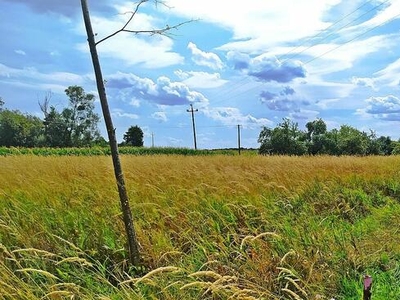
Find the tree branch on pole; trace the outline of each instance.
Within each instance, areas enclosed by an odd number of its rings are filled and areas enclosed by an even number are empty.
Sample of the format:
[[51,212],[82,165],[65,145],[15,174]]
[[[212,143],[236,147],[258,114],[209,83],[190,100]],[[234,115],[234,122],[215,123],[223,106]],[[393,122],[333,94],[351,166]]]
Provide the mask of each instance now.
[[[150,0],[141,0],[137,5],[135,10],[131,13],[131,17],[121,29],[101,40],[96,43],[94,34],[91,22],[87,0],[81,0],[82,11],[87,34],[89,47],[95,74],[98,93],[107,130],[110,145],[115,176],[117,184],[125,229],[127,235],[129,255],[129,260],[131,264],[138,266],[140,262],[139,242],[138,243],[134,226],[132,214],[129,204],[129,201],[125,185],[124,177],[119,156],[117,141],[109,107],[99,59],[96,47],[98,44],[112,37],[121,32],[139,33],[160,34],[164,34],[171,29],[175,29],[182,25],[191,21],[185,22],[171,27],[167,26],[165,28],[158,30],[141,31],[127,30],[126,28],[133,18],[139,9],[141,5]],[[160,1],[155,0],[156,4]]]

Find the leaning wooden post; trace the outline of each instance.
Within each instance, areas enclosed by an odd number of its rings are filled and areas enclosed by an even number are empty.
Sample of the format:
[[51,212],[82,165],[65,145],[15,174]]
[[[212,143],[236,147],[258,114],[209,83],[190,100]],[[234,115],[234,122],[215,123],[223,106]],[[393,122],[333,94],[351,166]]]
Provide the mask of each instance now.
[[127,236],[129,251],[129,257],[130,263],[137,266],[140,261],[140,256],[138,244],[134,227],[133,220],[126,189],[121,165],[119,156],[117,140],[116,139],[115,132],[109,108],[102,73],[96,47],[96,44],[90,18],[88,6],[86,0],[81,0],[83,16],[87,33],[88,41],[89,46],[96,79],[97,87],[101,104],[103,114],[107,130],[116,180],[119,194],[125,229]]
[[365,275],[363,279],[363,300],[371,300],[372,292],[371,290],[372,286],[372,277],[368,275]]

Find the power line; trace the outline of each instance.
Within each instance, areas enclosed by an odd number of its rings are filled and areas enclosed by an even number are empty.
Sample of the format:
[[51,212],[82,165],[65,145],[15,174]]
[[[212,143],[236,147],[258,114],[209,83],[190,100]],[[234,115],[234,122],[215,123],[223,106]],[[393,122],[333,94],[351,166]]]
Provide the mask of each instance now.
[[[362,36],[385,24],[390,22],[394,20],[400,16],[400,14],[396,15],[390,19],[380,23],[373,27],[359,34],[353,38],[325,52],[318,56],[314,57],[311,59],[303,63],[303,65],[306,65],[330,53],[346,45],[347,44],[356,40]],[[261,84],[262,85],[266,83],[262,83],[257,86],[253,88],[247,90],[239,94],[236,94],[236,97],[244,94],[256,89],[260,88]],[[273,69],[268,70],[272,72]]]
[[[331,28],[338,24],[361,9],[373,0],[369,0],[355,9],[324,29],[320,32],[304,41],[299,45],[287,52],[277,57],[277,59],[286,56],[291,53],[305,44],[309,41],[313,40],[320,36]],[[352,21],[348,23],[336,30],[337,31],[345,28],[359,19],[372,11],[377,9],[381,6],[390,0],[386,0],[378,5],[374,7],[362,15]],[[247,78],[245,77],[240,80],[242,83],[230,89],[228,94],[232,94],[236,90],[249,82],[244,82]],[[300,52],[296,53],[283,61],[284,62],[297,56],[307,50],[317,45],[316,43],[311,45],[305,49]],[[324,40],[335,33],[335,31],[322,39]],[[226,92],[225,95],[226,97]]]
[[[324,53],[304,63],[304,65],[309,63],[345,45],[346,44],[351,42],[380,26],[395,19],[398,15],[386,21],[379,24],[373,28],[356,36],[356,37],[339,46]],[[331,33],[322,39],[322,41],[333,35],[339,31],[347,27],[366,15],[377,9],[389,1],[390,0],[386,0],[379,4],[375,6],[360,16],[347,23],[341,27]],[[365,6],[372,1],[370,0],[363,4],[328,27],[322,31],[322,33],[326,31],[330,28],[339,23]],[[292,55],[290,57],[283,60],[282,63],[287,61],[303,53],[313,47],[314,47],[320,44],[316,43],[311,45],[303,50]],[[300,45],[296,47],[290,51],[280,56],[283,57],[291,53],[296,49],[300,48],[302,44],[303,45],[308,41],[316,38],[322,34],[318,32],[318,34],[308,39]],[[258,88],[265,83],[261,83],[256,86],[246,90],[240,93],[235,95],[236,96],[244,94],[249,92]],[[227,94],[232,94],[233,91],[239,87],[245,85],[243,84],[232,88]],[[271,71],[275,69],[272,68],[266,71]],[[241,81],[247,80],[244,77]],[[279,56],[276,58],[279,59]],[[222,102],[223,100],[218,101]]]

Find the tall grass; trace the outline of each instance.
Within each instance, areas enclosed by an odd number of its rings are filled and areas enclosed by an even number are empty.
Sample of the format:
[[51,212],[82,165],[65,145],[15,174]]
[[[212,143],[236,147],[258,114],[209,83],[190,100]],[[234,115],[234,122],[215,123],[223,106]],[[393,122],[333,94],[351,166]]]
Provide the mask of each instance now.
[[46,156],[25,155],[0,157],[0,299],[136,299],[331,299],[360,299],[362,290],[361,278],[366,272],[374,277],[373,299],[396,299],[400,297],[400,231],[398,226],[400,218],[400,157],[313,157],[195,156],[162,155],[156,156],[123,156],[122,161],[143,259],[141,268],[132,268],[127,265],[124,233],[111,162],[108,157]]

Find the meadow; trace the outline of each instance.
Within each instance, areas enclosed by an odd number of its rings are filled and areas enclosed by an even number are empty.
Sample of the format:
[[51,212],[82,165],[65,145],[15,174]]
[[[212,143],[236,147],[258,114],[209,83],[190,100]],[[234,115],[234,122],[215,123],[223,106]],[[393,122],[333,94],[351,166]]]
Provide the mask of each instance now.
[[40,156],[32,154],[0,156],[0,299],[239,299],[362,299],[362,274],[373,276],[373,300],[400,299],[400,156],[381,157],[304,157],[239,155],[125,155],[121,157],[142,257],[142,266],[130,267],[126,260],[124,227],[122,222],[117,191],[110,157],[103,155],[81,156]]

